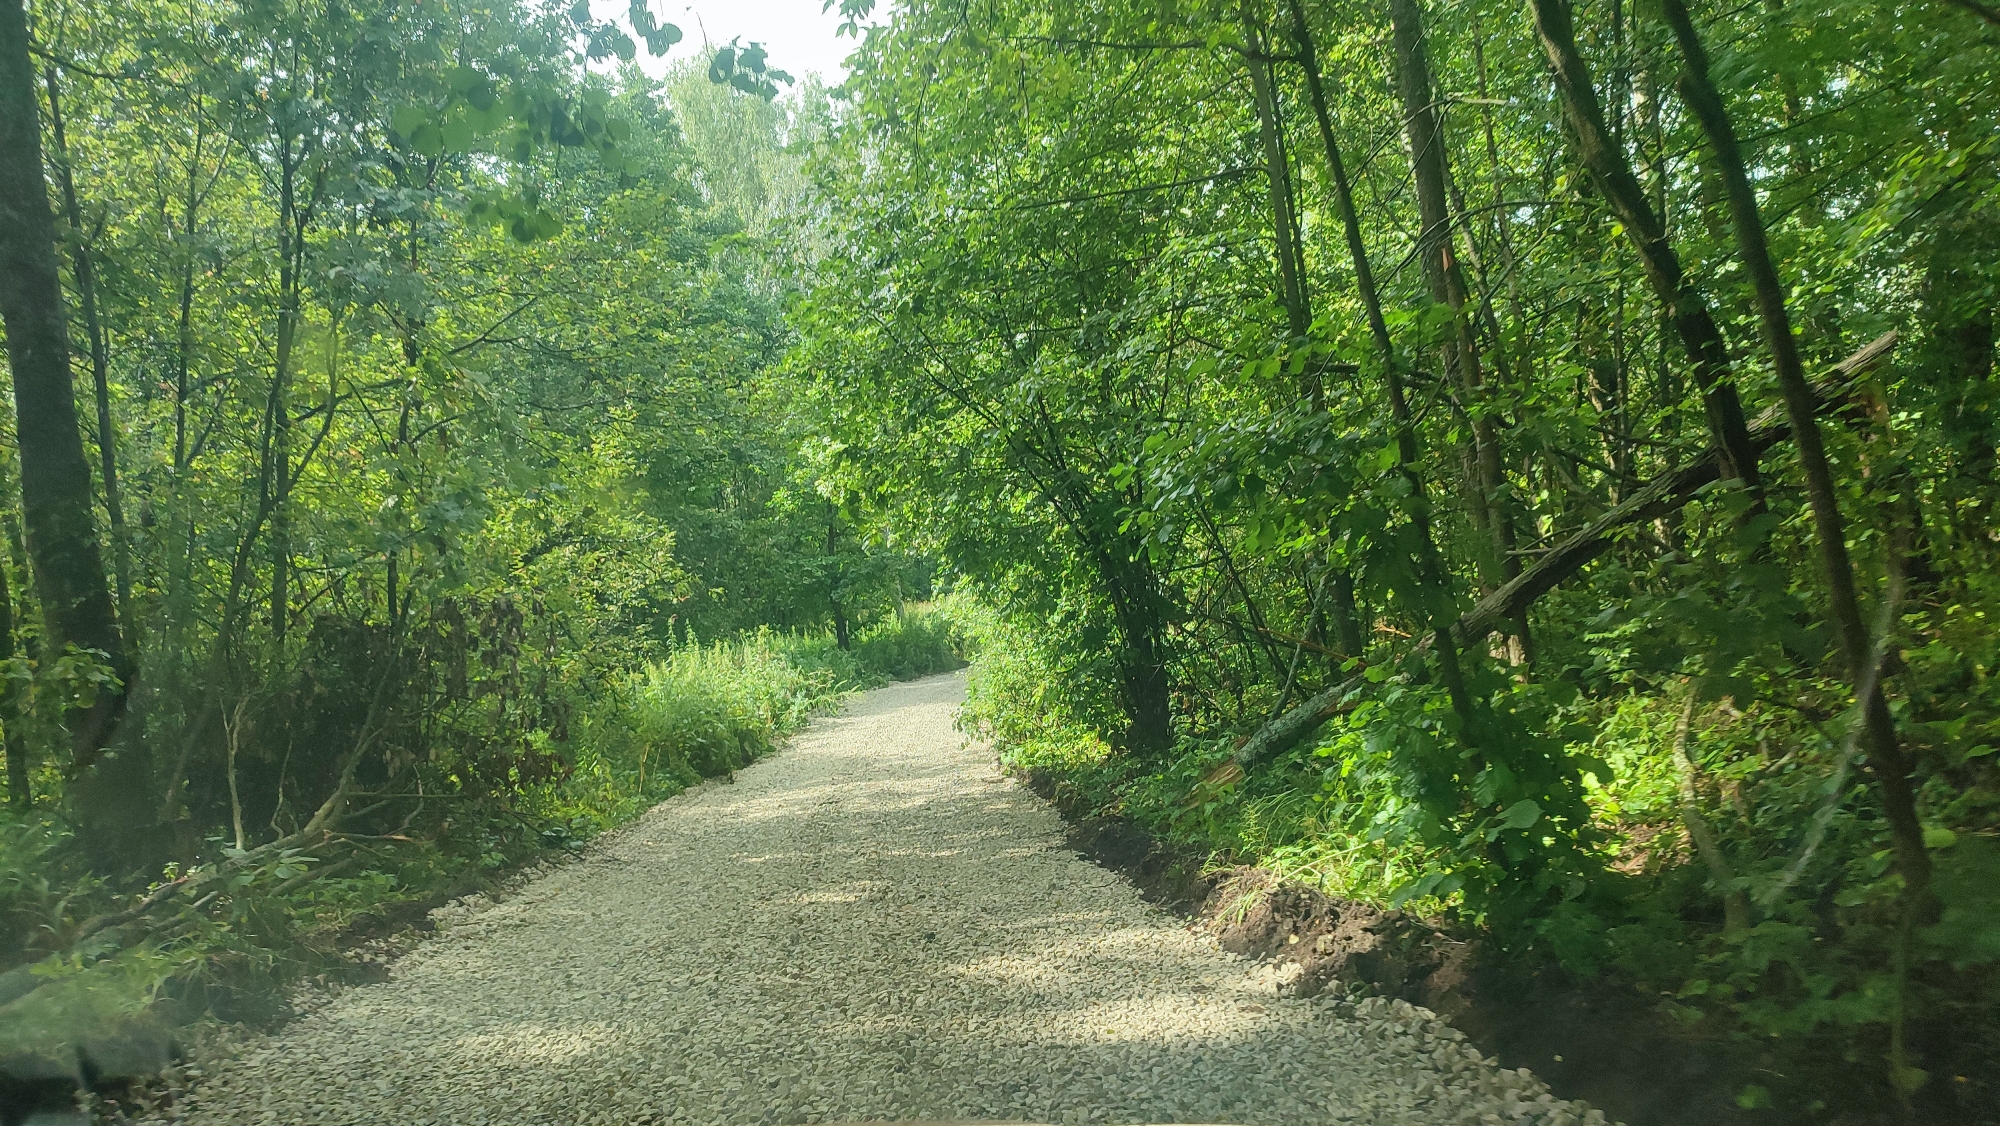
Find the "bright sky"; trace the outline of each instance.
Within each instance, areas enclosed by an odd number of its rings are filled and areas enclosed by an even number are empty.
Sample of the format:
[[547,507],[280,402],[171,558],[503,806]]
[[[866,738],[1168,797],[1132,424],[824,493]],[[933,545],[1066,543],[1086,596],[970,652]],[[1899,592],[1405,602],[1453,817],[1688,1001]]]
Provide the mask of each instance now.
[[[660,74],[667,63],[677,62],[701,50],[705,34],[708,43],[720,46],[739,36],[744,44],[761,41],[769,52],[769,64],[801,78],[815,72],[830,86],[845,80],[844,58],[857,45],[853,37],[835,37],[841,20],[837,9],[822,13],[822,0],[651,0],[653,17],[659,22],[676,24],[685,36],[664,58],[653,59],[640,42],[638,59],[647,73]],[[629,0],[591,0],[594,15],[625,25]]]

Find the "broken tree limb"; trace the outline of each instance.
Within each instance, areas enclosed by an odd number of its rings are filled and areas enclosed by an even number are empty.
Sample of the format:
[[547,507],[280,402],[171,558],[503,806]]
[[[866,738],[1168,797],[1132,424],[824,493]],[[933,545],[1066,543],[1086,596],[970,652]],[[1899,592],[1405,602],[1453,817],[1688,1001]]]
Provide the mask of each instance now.
[[[1721,454],[1712,446],[1694,461],[1661,475],[1627,500],[1597,517],[1460,617],[1450,629],[1462,645],[1475,642],[1508,623],[1541,596],[1577,572],[1612,545],[1617,528],[1663,515],[1691,502],[1703,486],[1720,479]],[[1358,674],[1317,693],[1263,726],[1242,744],[1212,778],[1226,771],[1240,772],[1291,749],[1333,717],[1353,708],[1366,679]],[[1897,343],[1898,334],[1891,330],[1848,357],[1814,384],[1820,409],[1847,401],[1854,382],[1886,357]],[[1760,453],[1790,437],[1790,426],[1781,410],[1774,408],[1759,414],[1749,432]],[[1417,648],[1427,647],[1428,637]]]
[[[1351,708],[1355,702],[1354,695],[1367,683],[1363,675],[1355,675],[1308,698],[1263,726],[1235,751],[1230,764],[1245,768],[1289,750],[1335,716]],[[1426,637],[1418,647],[1427,648],[1431,638]]]

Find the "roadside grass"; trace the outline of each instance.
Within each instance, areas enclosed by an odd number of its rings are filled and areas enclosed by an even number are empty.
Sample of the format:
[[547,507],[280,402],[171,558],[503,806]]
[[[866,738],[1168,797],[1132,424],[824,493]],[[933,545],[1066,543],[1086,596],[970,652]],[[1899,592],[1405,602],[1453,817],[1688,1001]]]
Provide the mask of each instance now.
[[[75,941],[94,921],[128,906],[77,860],[77,841],[48,809],[0,813],[0,1057],[38,1057],[59,1074],[77,1074],[79,1058],[118,1042],[163,1044],[173,1024],[204,1018],[269,1026],[290,1013],[284,994],[299,983],[367,976],[352,954],[356,945],[420,920],[432,905],[493,885],[514,870],[577,847],[700,781],[746,767],[856,690],[964,667],[972,640],[946,606],[919,606],[861,632],[846,651],[829,634],[758,634],[681,646],[610,685],[579,707],[558,776],[506,792],[433,793],[400,825],[331,834],[317,845],[259,859],[195,902],[162,909]],[[218,837],[210,849],[225,858],[233,852]],[[184,874],[170,865],[154,887]]]

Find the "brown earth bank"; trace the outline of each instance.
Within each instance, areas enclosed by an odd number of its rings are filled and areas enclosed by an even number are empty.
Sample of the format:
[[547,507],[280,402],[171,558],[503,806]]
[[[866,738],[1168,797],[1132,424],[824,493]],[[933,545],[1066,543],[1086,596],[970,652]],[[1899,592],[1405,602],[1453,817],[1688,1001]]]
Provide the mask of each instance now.
[[1745,1111],[1734,1101],[1761,1062],[1737,1044],[1694,1039],[1616,982],[1580,983],[1553,966],[1524,964],[1473,934],[1461,934],[1407,913],[1340,899],[1252,866],[1211,869],[1205,852],[1156,837],[1128,819],[1101,816],[1045,768],[1020,772],[1029,787],[1057,807],[1066,821],[1068,843],[1087,859],[1127,876],[1151,902],[1193,918],[1231,952],[1297,964],[1290,988],[1303,997],[1328,992],[1394,997],[1434,1010],[1508,1068],[1529,1067],[1562,1098],[1586,1100],[1632,1126],[1696,1126],[1780,1121],[1770,1112]]

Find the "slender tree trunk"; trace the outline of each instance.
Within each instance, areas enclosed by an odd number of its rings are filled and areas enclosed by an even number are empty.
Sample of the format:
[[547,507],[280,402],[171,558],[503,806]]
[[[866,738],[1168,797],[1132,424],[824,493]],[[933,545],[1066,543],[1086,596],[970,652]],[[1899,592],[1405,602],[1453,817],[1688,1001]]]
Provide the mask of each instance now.
[[[23,513],[52,655],[68,644],[104,652],[123,683],[69,717],[74,765],[79,771],[95,765],[122,717],[131,675],[102,561],[94,518],[92,473],[83,448],[72,385],[66,323],[55,249],[55,231],[44,175],[28,31],[22,0],[0,0],[0,317],[4,319],[15,394]],[[128,769],[142,757],[136,750],[120,758]]]
[[[834,623],[837,647],[843,652],[851,650],[851,635],[849,621],[839,595],[839,579],[837,573],[828,579],[828,599]],[[829,500],[827,530],[824,552],[831,563],[838,548],[839,522],[838,511]]]
[[[4,746],[6,755],[10,805],[17,811],[26,811],[31,805],[30,765],[26,740],[21,729],[17,683],[10,675],[0,686],[0,730],[4,730]],[[0,559],[0,663],[10,662],[16,654],[13,589],[9,577],[9,563]]]
[[273,501],[271,512],[272,572],[269,612],[273,643],[282,648],[289,620],[291,547],[290,526],[291,458],[290,379],[300,315],[304,224],[297,197],[298,163],[288,141],[281,155],[279,214],[280,224],[280,299],[270,411],[272,434],[270,458]]
[[1503,381],[1511,381],[1510,362],[1506,352],[1504,331],[1494,307],[1491,280],[1479,249],[1479,241],[1474,233],[1472,212],[1455,175],[1447,167],[1447,184],[1450,203],[1459,223],[1464,227],[1465,260],[1472,268],[1472,275],[1480,283],[1475,303],[1480,324],[1489,334],[1493,343],[1492,358],[1494,368]]
[[[1240,10],[1261,144],[1264,151],[1277,257],[1289,332],[1295,345],[1309,336],[1313,319],[1312,303],[1291,168],[1276,91],[1269,35],[1256,18],[1249,0],[1244,0]],[[1331,617],[1340,643],[1351,656],[1362,653],[1361,632],[1355,619],[1354,576],[1341,570],[1335,578]],[[1300,393],[1315,411],[1324,406],[1325,390],[1319,367],[1309,362],[1301,376]]]
[[1869,767],[1877,778],[1897,865],[1913,903],[1928,903],[1931,865],[1924,845],[1912,778],[1914,762],[1899,740],[1880,683],[1875,646],[1861,612],[1836,484],[1816,418],[1816,400],[1805,373],[1790,322],[1784,291],[1769,250],[1755,196],[1729,115],[1711,78],[1708,56],[1682,0],[1662,0],[1662,11],[1679,44],[1684,63],[1679,85],[1684,100],[1699,122],[1711,146],[1727,195],[1739,256],[1750,281],[1764,341],[1776,370],[1806,483],[1828,594],[1828,608],[1860,702],[1869,748]]
[[[410,605],[415,591],[404,592],[399,607],[398,596],[401,546],[392,546],[387,555],[385,575],[389,617],[392,625],[398,624]],[[413,372],[404,389],[404,397],[399,414],[398,430],[393,450],[400,451],[408,448],[411,440],[411,423],[416,406],[415,397],[415,377]],[[414,367],[414,340],[406,337],[405,344],[406,359]],[[393,518],[400,520],[404,518],[403,510],[398,508]]]
[[[1446,362],[1454,372],[1473,431],[1471,511],[1475,523],[1489,539],[1481,571],[1482,587],[1488,594],[1519,571],[1512,505],[1508,503],[1500,438],[1487,404],[1476,344],[1466,310],[1469,293],[1455,249],[1457,242],[1452,230],[1444,133],[1435,106],[1435,89],[1429,67],[1419,0],[1390,0],[1396,74],[1420,213],[1419,255],[1433,299],[1452,309],[1454,330],[1445,350]],[[1524,660],[1530,647],[1525,618],[1515,623],[1513,651]]]
[[97,436],[106,513],[112,545],[118,616],[128,631],[131,627],[130,600],[131,585],[129,541],[123,513],[116,454],[116,435],[111,412],[109,385],[109,343],[99,310],[95,265],[76,189],[60,100],[57,70],[52,64],[44,69],[57,174],[69,232],[73,279],[90,352],[97,421]]
[[1568,0],[1531,0],[1535,28],[1547,55],[1572,136],[1576,155],[1624,228],[1641,261],[1652,289],[1665,309],[1693,367],[1694,378],[1702,392],[1707,423],[1718,448],[1728,454],[1725,474],[1740,480],[1757,496],[1761,496],[1761,479],[1741,404],[1735,389],[1727,347],[1706,301],[1686,278],[1660,215],[1648,200],[1622,149],[1609,132],[1590,74],[1576,46]]
[[1294,341],[1307,337],[1312,317],[1304,281],[1293,206],[1289,166],[1282,139],[1272,74],[1262,27],[1257,24],[1248,0],[1243,0],[1241,17],[1260,139],[1266,163],[1268,195],[1276,242],[1276,257],[1290,334]]
[[179,653],[187,647],[187,631],[195,615],[192,582],[200,514],[189,496],[189,472],[195,453],[191,448],[188,411],[193,382],[191,375],[195,345],[193,310],[197,277],[194,238],[201,203],[200,172],[205,133],[201,128],[197,103],[197,124],[188,166],[178,234],[182,257],[177,285],[172,417],[173,421],[171,490],[176,509],[184,513],[181,538],[168,562],[163,601],[168,648]]
[[1418,540],[1417,570],[1426,590],[1424,609],[1441,675],[1463,728],[1469,730],[1473,720],[1471,700],[1464,681],[1458,647],[1449,627],[1456,616],[1451,603],[1451,582],[1432,528],[1427,485],[1420,470],[1420,448],[1404,385],[1400,365],[1387,324],[1359,221],[1353,193],[1334,129],[1313,39],[1302,0],[1287,0],[1292,20],[1292,29],[1329,170],[1357,287],[1383,366],[1387,395],[1396,428],[1400,466],[1411,490],[1411,514]]
[[1361,627],[1358,601],[1352,576],[1345,570],[1335,569],[1330,577],[1329,587],[1332,598],[1332,620],[1336,642],[1346,657],[1362,657],[1366,651],[1366,638]]
[[[1472,24],[1474,54],[1483,138],[1491,177],[1495,225],[1510,312],[1522,337],[1520,353],[1513,366],[1513,377],[1525,384],[1532,376],[1533,343],[1529,336],[1529,322],[1522,301],[1519,283],[1519,267],[1512,239],[1511,220],[1506,202],[1505,185],[1492,113],[1488,68],[1484,52],[1484,34],[1475,15]],[[1496,348],[1504,354],[1504,342],[1496,342]]]
[[1157,585],[1135,565],[1112,581],[1113,601],[1123,643],[1119,660],[1121,699],[1128,722],[1126,750],[1143,758],[1153,758],[1171,749],[1174,740],[1171,709],[1171,684],[1161,640],[1166,618],[1152,592]]
[[1444,349],[1447,366],[1456,380],[1474,433],[1471,459],[1475,484],[1470,503],[1474,521],[1492,540],[1483,573],[1490,588],[1499,563],[1511,548],[1510,536],[1497,501],[1503,481],[1497,433],[1489,415],[1485,414],[1478,351],[1466,313],[1469,291],[1457,257],[1447,183],[1445,139],[1437,111],[1418,0],[1391,0],[1394,62],[1420,216],[1418,255],[1433,300],[1449,307],[1453,315],[1452,333]]

